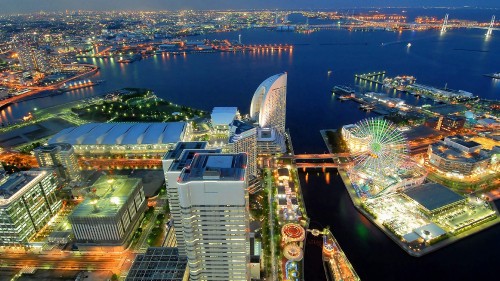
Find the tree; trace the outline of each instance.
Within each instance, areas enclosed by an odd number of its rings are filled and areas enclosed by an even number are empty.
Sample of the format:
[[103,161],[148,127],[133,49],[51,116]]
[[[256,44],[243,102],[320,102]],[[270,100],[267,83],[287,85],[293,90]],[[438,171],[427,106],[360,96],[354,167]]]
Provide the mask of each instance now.
[[114,273],[111,278],[112,281],[118,281],[119,279],[118,280],[118,275],[115,273]]

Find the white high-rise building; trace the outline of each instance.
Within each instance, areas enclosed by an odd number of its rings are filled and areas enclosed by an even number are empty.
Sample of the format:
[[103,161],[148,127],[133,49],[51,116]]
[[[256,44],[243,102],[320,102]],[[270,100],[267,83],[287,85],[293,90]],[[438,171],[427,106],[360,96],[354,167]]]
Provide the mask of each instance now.
[[285,134],[286,104],[287,72],[284,73],[277,74],[268,78],[260,84],[255,92],[251,102],[250,115],[251,119],[258,123],[260,127],[265,128],[273,127],[280,133]]
[[246,154],[218,154],[197,153],[194,157],[189,167],[185,167],[177,180],[179,201],[190,274],[190,280],[222,280],[241,281],[250,279],[249,260],[249,210],[246,166],[248,159]]
[[184,235],[184,231],[182,223],[181,210],[179,204],[179,199],[177,181],[184,167],[189,166],[196,153],[220,153],[220,150],[216,149],[208,150],[210,149],[205,149],[209,143],[205,142],[178,142],[174,149],[168,151],[162,160],[162,164],[164,172],[165,178],[168,202],[169,203],[171,218],[173,222],[177,243],[177,247],[179,250],[179,256],[187,256],[186,249],[186,245]]

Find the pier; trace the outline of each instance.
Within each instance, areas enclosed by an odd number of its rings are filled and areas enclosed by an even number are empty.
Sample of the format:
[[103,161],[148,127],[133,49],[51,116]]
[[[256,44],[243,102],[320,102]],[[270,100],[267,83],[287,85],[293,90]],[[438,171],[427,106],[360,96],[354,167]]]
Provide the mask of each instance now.
[[372,82],[378,84],[383,84],[383,77],[385,76],[386,72],[387,71],[382,71],[378,72],[363,74],[359,74],[361,75],[355,74],[354,77],[364,81]]
[[317,236],[322,235],[323,240],[322,247],[322,255],[323,263],[326,275],[328,281],[359,281],[360,279],[344,252],[335,238],[328,227],[321,231],[316,229],[308,230],[312,235]]

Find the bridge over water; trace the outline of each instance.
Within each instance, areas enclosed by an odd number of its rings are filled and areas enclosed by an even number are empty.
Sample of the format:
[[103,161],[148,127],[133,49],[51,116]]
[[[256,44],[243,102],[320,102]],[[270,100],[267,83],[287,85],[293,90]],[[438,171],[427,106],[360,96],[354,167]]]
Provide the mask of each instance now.
[[354,156],[350,153],[321,153],[317,154],[304,154],[286,155],[279,157],[281,158],[288,159],[303,160],[301,159],[308,160],[313,160],[332,159],[348,157]]

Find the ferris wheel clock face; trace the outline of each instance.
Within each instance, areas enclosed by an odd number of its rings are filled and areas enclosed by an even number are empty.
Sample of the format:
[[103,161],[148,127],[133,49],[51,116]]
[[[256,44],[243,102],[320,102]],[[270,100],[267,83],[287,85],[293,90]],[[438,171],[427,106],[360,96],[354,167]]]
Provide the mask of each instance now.
[[403,161],[408,152],[407,143],[403,133],[397,129],[393,123],[384,119],[378,118],[369,118],[356,123],[353,131],[353,135],[362,142],[361,147],[361,151],[356,153],[355,162],[355,169],[368,171],[378,173],[385,173],[398,167]]

